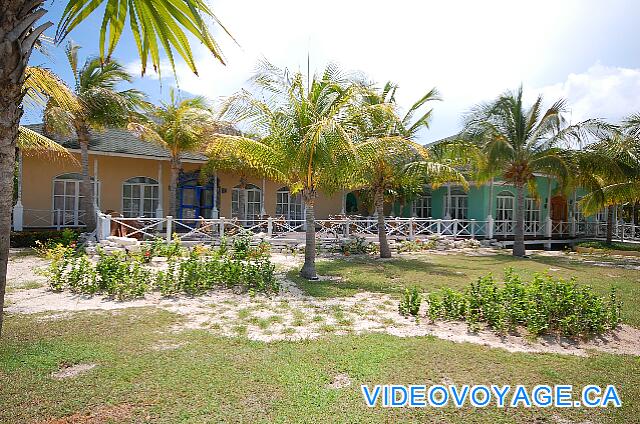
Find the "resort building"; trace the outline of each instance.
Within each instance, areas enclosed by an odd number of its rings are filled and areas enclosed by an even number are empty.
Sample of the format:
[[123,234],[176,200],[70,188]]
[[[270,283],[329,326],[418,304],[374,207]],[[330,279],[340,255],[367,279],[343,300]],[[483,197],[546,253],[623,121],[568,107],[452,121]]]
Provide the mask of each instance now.
[[[140,140],[123,128],[92,133],[89,150],[89,163],[97,210],[105,214],[127,218],[163,218],[169,214],[169,191],[170,165],[168,152],[159,146]],[[182,156],[183,170],[180,175],[177,193],[177,220],[238,218],[240,209],[246,211],[243,227],[254,227],[259,221],[269,217],[286,221],[289,229],[301,230],[304,218],[304,205],[300,195],[292,195],[288,188],[269,180],[248,178],[243,188],[239,176],[226,172],[215,172],[205,177],[200,173],[207,157],[197,153],[187,153]],[[515,221],[516,193],[512,185],[499,181],[481,185],[470,182],[470,190],[464,191],[461,186],[447,185],[431,190],[427,185],[423,195],[406,204],[396,202],[385,206],[386,215],[397,220],[408,217],[419,223],[415,228],[414,235],[438,233],[509,240],[513,236]],[[81,208],[79,150],[78,141],[59,139],[61,143],[78,159],[77,163],[62,159],[54,160],[35,157],[21,157],[18,179],[18,198],[14,211],[14,229],[81,227],[84,223],[84,212]],[[567,194],[558,191],[556,180],[537,175],[537,193],[527,193],[525,232],[529,239],[574,238],[583,235],[602,235],[606,216],[602,215],[585,218],[577,204],[584,192],[580,190]],[[372,209],[358,192],[321,195],[315,203],[316,220],[345,219],[370,220]],[[31,130],[42,131],[42,125],[30,125]],[[240,190],[245,190],[245,196],[240,196]]]

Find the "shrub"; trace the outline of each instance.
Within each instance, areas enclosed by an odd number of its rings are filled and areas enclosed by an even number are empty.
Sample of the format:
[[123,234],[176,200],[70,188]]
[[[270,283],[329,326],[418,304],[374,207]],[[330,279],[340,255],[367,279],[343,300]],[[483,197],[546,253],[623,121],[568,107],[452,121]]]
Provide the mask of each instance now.
[[418,316],[422,300],[422,295],[417,287],[410,288],[412,289],[406,288],[399,304],[399,311],[401,315],[406,316],[410,315],[416,317]]
[[499,286],[491,275],[481,277],[462,292],[447,288],[430,294],[427,299],[427,314],[432,321],[436,319],[465,320],[472,328],[481,322],[486,323],[489,328],[501,332],[521,326],[525,327],[530,334],[537,335],[548,333],[573,337],[584,337],[602,333],[609,329],[616,328],[620,322],[621,304],[613,287],[607,299],[594,294],[591,287],[578,285],[574,279],[567,281],[547,275],[536,274],[530,282],[523,282],[520,276],[511,269],[505,269],[505,283]]
[[41,248],[45,246],[50,248],[59,243],[65,246],[68,246],[78,241],[77,240],[81,231],[67,228],[63,230],[52,230],[30,231],[12,232],[10,235],[10,245],[14,248],[26,247]]
[[[123,252],[113,252],[108,254],[98,247],[98,261],[94,264],[83,254],[78,256],[75,249],[58,244],[52,248],[42,248],[40,252],[52,261],[46,273],[52,289],[58,291],[66,288],[72,291],[89,294],[103,293],[121,299],[126,299],[142,296],[150,290],[158,290],[164,296],[180,293],[195,295],[204,293],[217,286],[240,287],[252,294],[259,292],[272,293],[279,291],[279,283],[275,277],[275,268],[268,256],[270,249],[263,245],[245,250],[239,249],[241,257],[249,259],[237,259],[235,248],[232,256],[226,249],[204,248],[194,248],[185,259],[181,257],[185,250],[177,241],[168,248],[163,250],[151,244],[147,250],[139,254],[128,255]],[[154,274],[142,264],[149,261],[149,254],[152,250],[167,254],[167,269]]]

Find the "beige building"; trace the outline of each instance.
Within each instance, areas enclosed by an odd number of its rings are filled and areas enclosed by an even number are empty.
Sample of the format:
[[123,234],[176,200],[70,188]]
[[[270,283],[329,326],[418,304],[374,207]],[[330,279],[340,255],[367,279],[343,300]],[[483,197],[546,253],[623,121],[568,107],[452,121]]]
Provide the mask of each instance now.
[[[92,134],[89,151],[90,174],[94,183],[94,190],[97,207],[103,212],[116,211],[127,217],[159,217],[168,215],[170,170],[168,152],[159,146],[139,140],[125,129],[110,129]],[[14,228],[63,227],[84,225],[80,199],[80,151],[76,140],[56,140],[69,149],[78,160],[77,164],[69,160],[23,157],[19,174],[19,200],[14,211]],[[210,218],[222,217],[229,218],[237,217],[239,208],[239,176],[229,173],[218,172],[203,182],[199,173],[207,158],[195,152],[183,155],[183,171],[180,175],[177,193],[178,219],[199,217]],[[272,181],[249,178],[244,199],[244,209],[249,222],[262,216],[283,217],[292,221],[302,220],[304,216],[304,206],[299,195],[292,196],[287,188]],[[321,195],[317,201],[315,211],[318,219],[325,219],[342,211],[344,203],[340,194],[329,197]],[[41,125],[29,125],[32,130],[41,131]]]

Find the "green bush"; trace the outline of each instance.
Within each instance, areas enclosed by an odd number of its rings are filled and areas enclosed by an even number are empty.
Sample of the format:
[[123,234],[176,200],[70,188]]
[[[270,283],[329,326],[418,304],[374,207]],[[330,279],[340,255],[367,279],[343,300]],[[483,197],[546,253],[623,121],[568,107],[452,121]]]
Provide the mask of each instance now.
[[201,258],[194,254],[181,261],[169,260],[167,270],[158,272],[155,277],[155,287],[165,296],[173,295],[179,293],[184,293],[195,295],[204,293],[218,286],[231,287],[239,286],[252,294],[259,292],[268,293],[278,292],[279,284],[275,277],[275,267],[267,257],[262,257],[255,260],[245,261],[226,256],[220,257],[213,256]]
[[491,275],[481,277],[462,292],[446,288],[427,296],[427,316],[431,319],[465,320],[471,327],[475,327],[480,323],[484,323],[493,330],[503,332],[508,329],[512,330],[519,326],[526,327],[529,333],[536,335],[548,333],[574,337],[585,337],[602,333],[609,329],[616,328],[620,322],[621,303],[617,297],[616,289],[612,288],[608,298],[603,298],[595,294],[590,287],[576,284],[574,279],[567,281],[547,275],[536,274],[530,282],[523,282],[520,276],[511,269],[506,269],[504,284],[498,285]]
[[218,286],[233,287],[239,286],[250,293],[273,293],[279,291],[279,284],[275,277],[275,266],[271,263],[264,247],[251,248],[245,253],[250,259],[245,260],[237,259],[227,251],[213,248],[194,248],[186,258],[182,258],[176,249],[167,258],[167,269],[154,274],[142,264],[148,259],[146,253],[131,255],[121,252],[106,253],[98,247],[98,260],[95,264],[84,255],[77,255],[75,249],[58,244],[52,248],[42,250],[43,254],[52,261],[47,272],[51,288],[56,291],[67,289],[74,292],[89,294],[103,293],[121,300],[143,296],[149,290],[158,290],[164,296],[182,293],[193,295],[202,294]]
[[422,295],[417,287],[410,288],[412,289],[406,288],[399,304],[399,311],[401,315],[406,316],[410,315],[416,317],[418,316],[422,300]]
[[53,247],[54,245],[59,243],[65,246],[68,246],[76,242],[80,234],[80,230],[66,228],[63,230],[52,230],[30,231],[12,232],[10,235],[10,244],[12,248],[30,247],[35,248],[44,246]]

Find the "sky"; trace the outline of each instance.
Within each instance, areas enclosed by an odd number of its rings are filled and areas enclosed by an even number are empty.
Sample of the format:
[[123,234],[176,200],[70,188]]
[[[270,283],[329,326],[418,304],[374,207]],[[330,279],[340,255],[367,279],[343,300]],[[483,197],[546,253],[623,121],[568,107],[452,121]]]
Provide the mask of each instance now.
[[[259,60],[266,59],[277,66],[306,72],[308,58],[312,72],[322,70],[327,63],[336,63],[346,70],[362,72],[380,84],[390,80],[398,84],[397,98],[401,107],[407,108],[433,87],[437,87],[443,100],[433,104],[434,112],[430,128],[421,132],[419,141],[426,143],[446,137],[460,131],[462,115],[477,103],[490,100],[507,90],[523,85],[526,98],[531,102],[540,94],[548,105],[560,97],[567,100],[567,116],[573,123],[588,118],[603,118],[614,122],[640,109],[640,25],[636,25],[640,12],[640,2],[633,0],[541,0],[535,1],[462,0],[433,1],[325,0],[321,2],[298,0],[209,0],[213,10],[237,40],[237,44],[214,24],[213,31],[222,48],[228,66],[223,66],[198,44],[193,46],[200,77],[193,74],[179,61],[176,74],[181,96],[204,95],[216,101],[245,87]],[[135,79],[133,86],[146,92],[154,103],[167,98],[170,88],[177,85],[169,67],[165,65],[161,80],[154,74]],[[86,56],[98,53],[98,30],[103,12],[100,8],[68,37],[83,46],[81,54]],[[50,47],[47,56],[34,52],[30,64],[49,67],[70,83],[70,74],[61,47]],[[124,36],[114,56],[139,77],[140,69],[137,52],[130,36]],[[48,4],[48,19],[56,23],[66,2],[59,0]],[[28,111],[22,121],[37,122],[40,118],[38,111]]]

